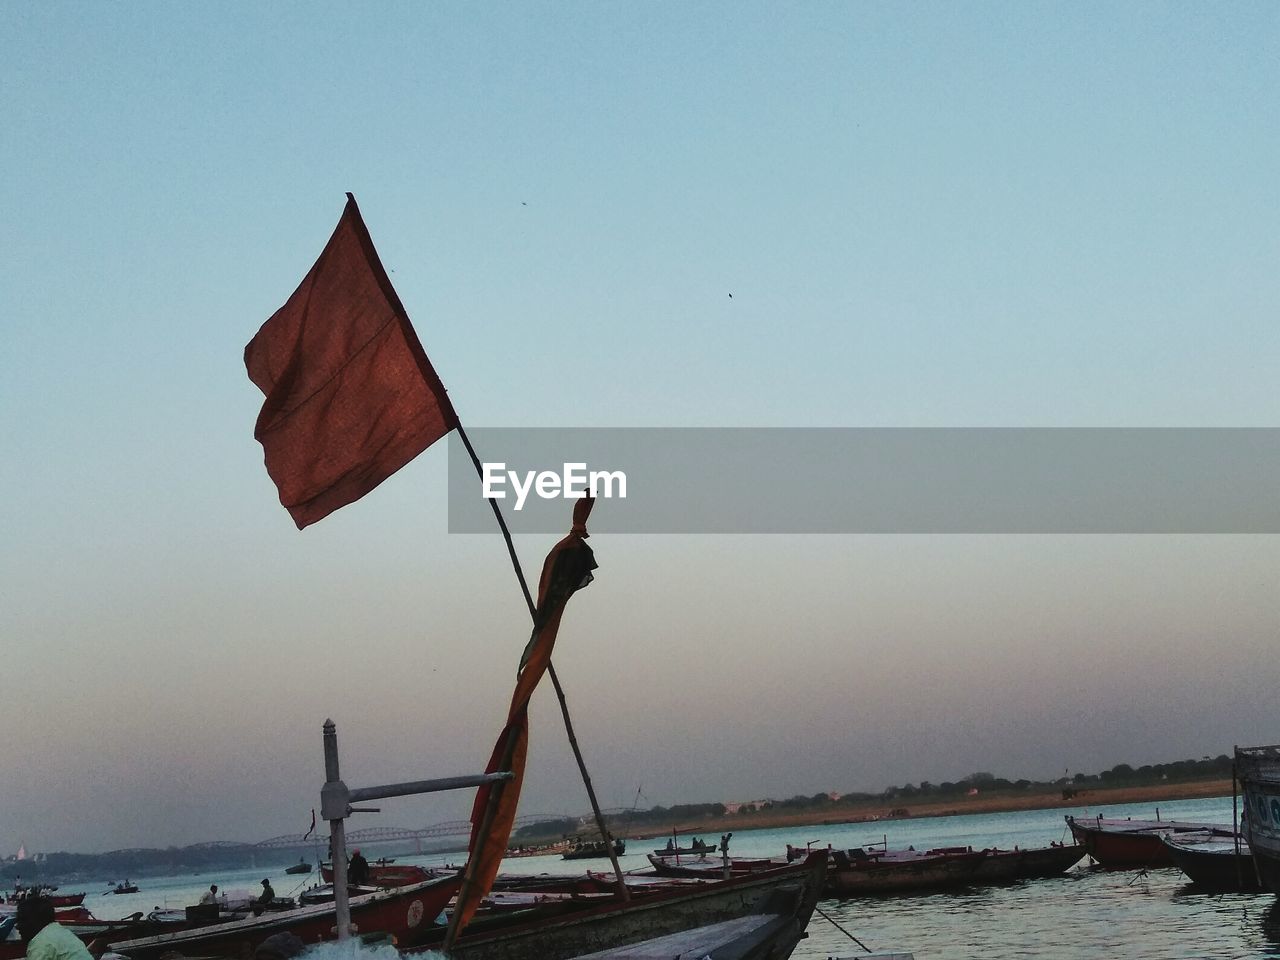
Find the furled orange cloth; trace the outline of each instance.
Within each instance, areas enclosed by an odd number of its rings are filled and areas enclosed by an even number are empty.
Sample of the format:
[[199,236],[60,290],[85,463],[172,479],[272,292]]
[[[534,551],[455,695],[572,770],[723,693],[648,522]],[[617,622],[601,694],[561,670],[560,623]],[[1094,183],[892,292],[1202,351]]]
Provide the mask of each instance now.
[[[486,772],[512,771],[513,779],[483,786],[478,790],[472,813],[470,884],[461,892],[451,927],[451,937],[456,937],[472,917],[482,898],[488,893],[507,848],[516,812],[522,783],[528,739],[528,706],[533,693],[549,665],[564,608],[572,594],[591,582],[596,565],[593,552],[587,544],[586,522],[595,501],[586,497],[575,504],[572,531],[554,546],[545,560],[541,574],[532,635],[525,650],[505,726],[494,747]],[[486,821],[491,802],[493,808]]]

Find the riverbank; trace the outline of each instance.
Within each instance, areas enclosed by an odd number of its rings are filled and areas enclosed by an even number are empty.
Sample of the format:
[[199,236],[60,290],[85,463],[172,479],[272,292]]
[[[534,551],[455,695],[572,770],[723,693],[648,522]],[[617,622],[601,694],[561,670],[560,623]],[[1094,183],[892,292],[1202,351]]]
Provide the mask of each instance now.
[[1104,813],[1106,806],[1131,803],[1151,803],[1232,795],[1232,781],[1228,778],[1189,782],[1076,790],[1069,797],[1062,790],[1034,792],[1012,791],[929,799],[913,802],[899,799],[891,801],[879,800],[856,804],[798,810],[777,808],[672,823],[663,827],[646,826],[644,830],[629,831],[628,835],[635,838],[664,837],[672,832],[704,834],[728,832],[737,829],[771,829],[806,826],[1043,809],[1085,809],[1091,814]]

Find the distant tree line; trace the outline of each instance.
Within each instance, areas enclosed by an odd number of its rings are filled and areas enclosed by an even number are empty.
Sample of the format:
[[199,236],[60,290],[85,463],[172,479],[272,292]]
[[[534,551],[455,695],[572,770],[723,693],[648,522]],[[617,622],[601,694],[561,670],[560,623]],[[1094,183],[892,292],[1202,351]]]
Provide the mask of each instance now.
[[[698,820],[717,820],[748,816],[763,811],[829,811],[834,814],[844,809],[873,804],[892,803],[894,807],[905,806],[901,801],[922,801],[964,797],[974,791],[984,795],[1087,790],[1091,786],[1121,787],[1229,778],[1233,761],[1226,754],[1216,757],[1134,767],[1123,763],[1097,774],[1079,773],[1047,781],[1022,778],[1013,780],[985,772],[972,773],[955,781],[909,783],[885,788],[882,792],[818,793],[743,805],[730,814],[723,803],[686,804],[632,811],[609,818],[610,829],[617,834],[659,826],[682,825],[690,827]],[[594,832],[594,826],[585,826],[580,818],[572,817],[526,825],[513,834],[513,845],[549,842],[585,831]]]
[[[859,792],[840,794],[820,793],[743,805],[730,814],[723,803],[684,804],[633,811],[609,818],[610,829],[618,833],[703,820],[732,819],[766,810],[797,811],[841,808],[890,801],[961,797],[976,789],[981,794],[1056,791],[1065,788],[1078,792],[1092,787],[1124,787],[1228,778],[1231,774],[1232,760],[1228,755],[1135,767],[1122,763],[1098,774],[1077,773],[1050,781],[1012,780],[977,771],[956,781],[910,783],[889,787],[879,793]],[[11,881],[21,877],[24,881],[70,876],[91,876],[112,879],[179,872],[240,868],[254,864],[293,863],[298,850],[263,850],[247,845],[199,845],[158,849],[131,849],[100,854],[50,853],[39,861],[15,861],[0,865],[0,878]],[[584,832],[583,821],[576,816],[524,825],[513,833],[513,846],[547,842]]]
[[246,845],[198,845],[157,849],[128,849],[97,854],[60,852],[49,853],[38,860],[11,861],[0,865],[0,878],[11,882],[21,878],[23,882],[62,877],[90,877],[104,881],[151,875],[239,868],[260,864],[265,867],[276,862],[282,866],[296,862],[297,852],[280,849],[266,851]]

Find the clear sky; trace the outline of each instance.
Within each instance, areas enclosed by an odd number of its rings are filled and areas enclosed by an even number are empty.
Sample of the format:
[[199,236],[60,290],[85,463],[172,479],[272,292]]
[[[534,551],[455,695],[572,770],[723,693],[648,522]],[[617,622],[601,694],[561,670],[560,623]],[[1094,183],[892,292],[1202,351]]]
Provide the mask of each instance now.
[[[309,269],[353,190],[391,277],[464,421],[479,426],[1280,426],[1280,9],[1274,4],[1039,3],[121,4],[18,2],[0,5],[0,683],[0,850],[98,849],[265,837],[306,828],[323,778],[319,728],[334,717],[350,785],[479,771],[502,722],[528,622],[497,537],[446,534],[443,443],[357,504],[299,534],[278,504],[251,430],[262,398],[243,373],[242,347]],[[1233,744],[1279,741],[1280,544],[1275,537],[620,537],[595,537],[599,579],[570,606],[555,657],[602,803],[613,806],[756,798],[956,778],[977,770],[1032,777],[1229,752]],[[586,810],[550,688],[537,696],[523,813]],[[466,815],[470,796],[391,801],[356,824],[421,825]],[[528,536],[518,546],[532,571],[554,539]]]

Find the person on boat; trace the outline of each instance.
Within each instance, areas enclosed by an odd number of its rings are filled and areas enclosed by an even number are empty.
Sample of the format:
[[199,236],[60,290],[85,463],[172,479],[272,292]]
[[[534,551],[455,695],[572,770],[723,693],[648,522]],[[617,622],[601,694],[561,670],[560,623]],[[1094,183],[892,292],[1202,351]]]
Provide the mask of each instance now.
[[360,849],[354,848],[348,864],[348,886],[363,886],[369,883],[369,865],[367,861],[361,854]]
[[22,938],[27,943],[26,952],[27,960],[93,960],[87,946],[74,933],[56,922],[53,902],[46,897],[30,896],[23,899],[18,905],[15,916],[15,923]]
[[674,842],[672,839],[668,839],[666,845],[666,851],[674,851]]
[[267,908],[275,898],[275,892],[268,879],[264,878],[261,882],[262,888],[262,892],[256,900],[256,904],[263,909]]
[[216,884],[212,884],[209,889],[200,897],[199,904],[203,905],[218,904],[218,888]]

